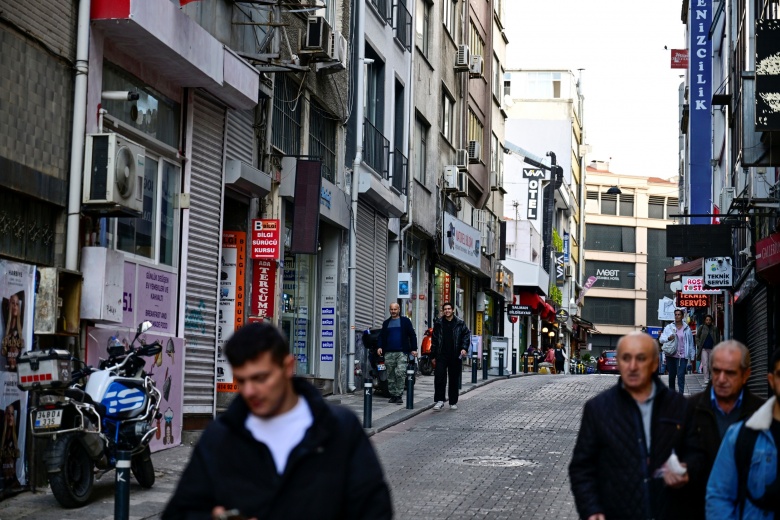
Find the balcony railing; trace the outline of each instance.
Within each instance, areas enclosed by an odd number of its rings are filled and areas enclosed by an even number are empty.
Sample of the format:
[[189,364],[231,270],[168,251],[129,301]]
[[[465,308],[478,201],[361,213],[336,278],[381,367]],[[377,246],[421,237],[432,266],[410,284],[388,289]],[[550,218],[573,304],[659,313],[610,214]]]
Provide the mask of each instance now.
[[363,144],[364,150],[364,162],[367,164],[384,178],[388,180],[389,150],[389,142],[379,130],[366,118],[364,121],[364,140]]
[[406,178],[408,166],[408,160],[398,149],[394,149],[393,156],[393,165],[391,183],[392,187],[400,193],[405,195],[407,191],[406,186]]
[[407,51],[411,52],[412,38],[412,17],[403,0],[399,0],[395,6],[396,11],[395,22],[396,39],[402,44]]
[[379,14],[382,19],[389,22],[392,18],[391,5],[390,0],[367,0],[368,3],[374,7]]

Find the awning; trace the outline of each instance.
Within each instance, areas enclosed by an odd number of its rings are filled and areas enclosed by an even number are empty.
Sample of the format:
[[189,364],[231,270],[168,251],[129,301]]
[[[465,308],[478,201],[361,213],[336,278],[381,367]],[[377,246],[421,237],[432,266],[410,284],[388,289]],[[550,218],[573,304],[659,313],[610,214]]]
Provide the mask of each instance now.
[[539,313],[540,309],[543,309],[545,304],[537,294],[533,293],[525,292],[521,292],[519,296],[519,305],[526,305],[530,307],[534,313]]
[[543,303],[544,308],[541,312],[541,316],[545,321],[552,322],[556,322],[556,313],[554,307],[548,303],[544,302]]
[[573,322],[583,329],[590,332],[592,334],[601,334],[595,327],[593,323],[578,316],[574,315],[572,317]]
[[703,263],[703,257],[695,260],[670,267],[665,270],[665,282],[667,283],[675,280],[684,275],[698,275],[702,273]]

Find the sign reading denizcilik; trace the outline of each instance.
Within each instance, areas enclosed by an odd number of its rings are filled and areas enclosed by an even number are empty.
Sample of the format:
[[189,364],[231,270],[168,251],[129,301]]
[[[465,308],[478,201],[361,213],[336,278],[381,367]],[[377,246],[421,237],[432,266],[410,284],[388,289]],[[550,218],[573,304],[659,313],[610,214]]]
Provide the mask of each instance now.
[[[712,213],[712,178],[710,161],[711,149],[712,47],[712,40],[708,37],[712,18],[712,0],[690,0],[689,22],[690,42],[689,75],[690,81],[689,104],[690,108],[689,119],[689,149],[690,193],[693,194],[690,205],[690,214],[707,215]],[[699,217],[694,216],[690,218],[692,224],[710,224],[710,218],[705,216]]]

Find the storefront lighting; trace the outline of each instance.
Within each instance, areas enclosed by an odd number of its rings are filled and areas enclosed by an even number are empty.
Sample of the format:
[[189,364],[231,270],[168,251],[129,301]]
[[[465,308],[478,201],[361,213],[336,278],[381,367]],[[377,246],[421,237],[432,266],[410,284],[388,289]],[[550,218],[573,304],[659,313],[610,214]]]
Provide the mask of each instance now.
[[549,332],[548,331],[548,329],[546,326],[542,328],[542,332],[545,333]]

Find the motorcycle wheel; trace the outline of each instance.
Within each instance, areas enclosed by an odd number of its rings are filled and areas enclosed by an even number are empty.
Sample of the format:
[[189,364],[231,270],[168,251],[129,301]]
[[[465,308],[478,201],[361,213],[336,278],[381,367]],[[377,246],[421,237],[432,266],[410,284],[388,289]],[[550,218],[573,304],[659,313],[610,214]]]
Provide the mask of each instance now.
[[131,470],[136,480],[142,488],[151,488],[155,482],[155,474],[149,446],[147,445],[143,451],[132,456],[131,461]]
[[420,372],[424,375],[429,376],[433,373],[433,367],[432,363],[430,359],[421,359],[418,364]]
[[94,465],[78,437],[79,433],[67,433],[59,437],[50,447],[47,458],[49,467],[56,466],[60,470],[49,474],[49,481],[53,494],[58,502],[65,508],[74,508],[82,506],[88,501],[92,491],[94,482]]

